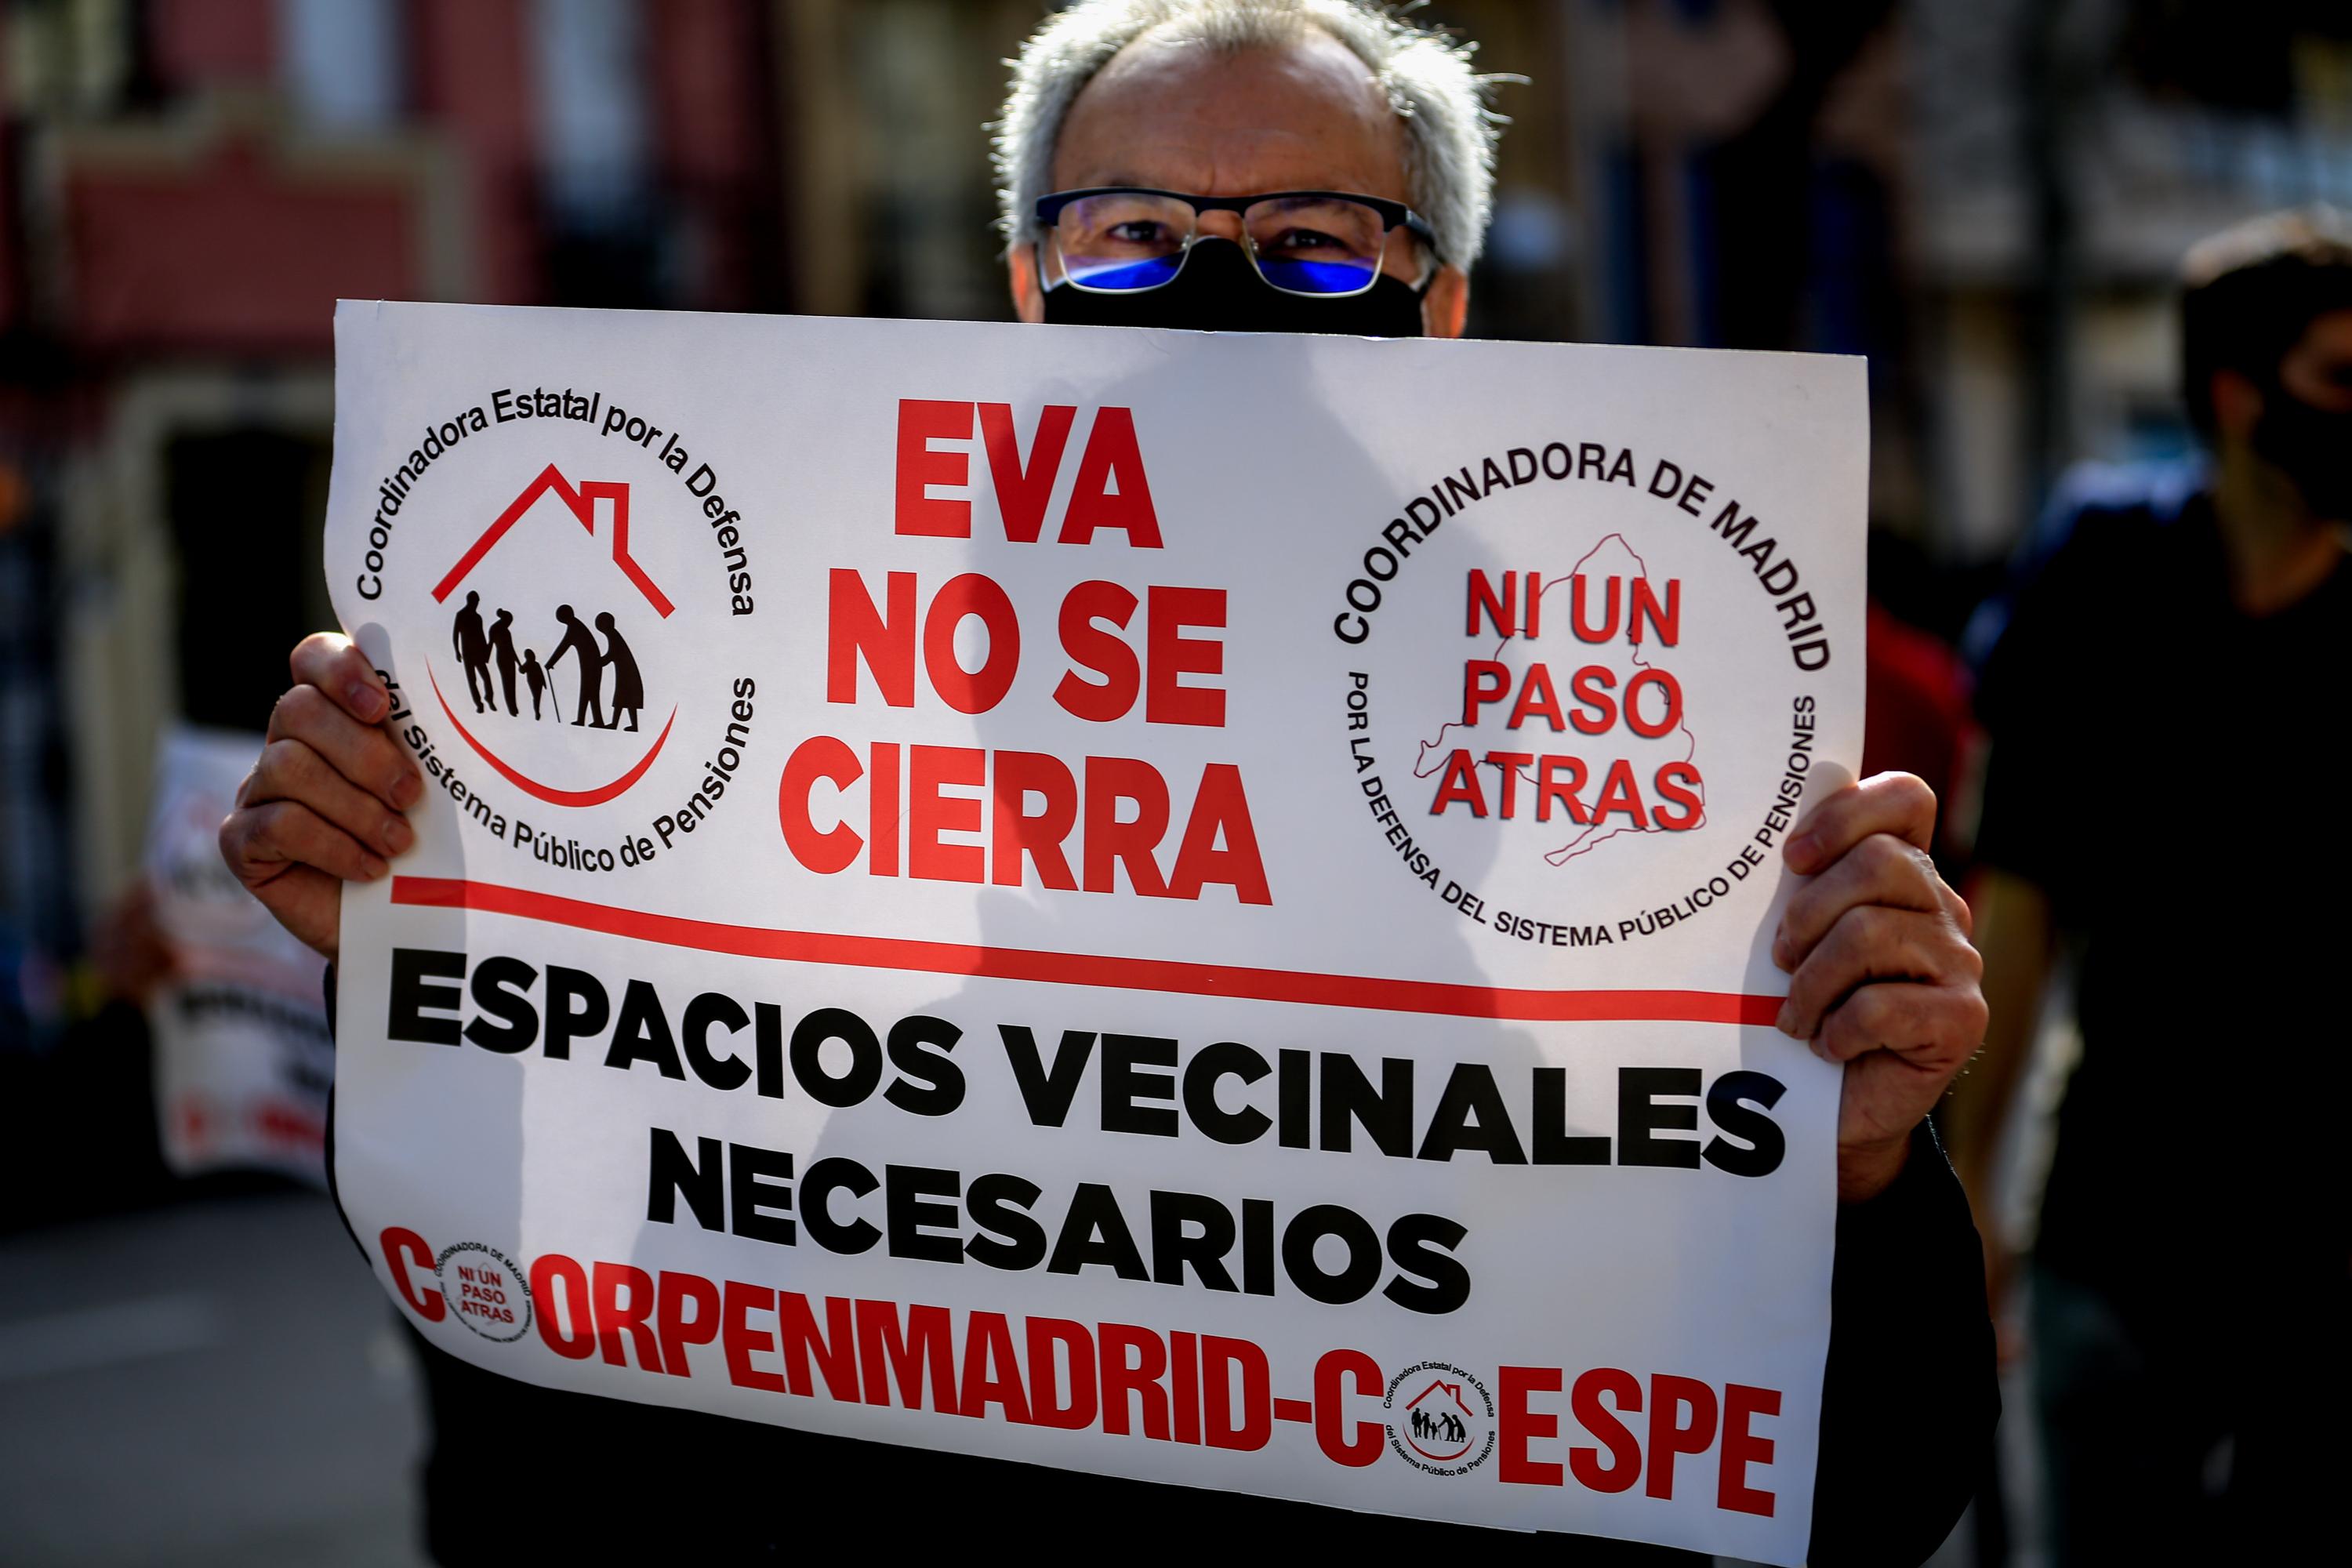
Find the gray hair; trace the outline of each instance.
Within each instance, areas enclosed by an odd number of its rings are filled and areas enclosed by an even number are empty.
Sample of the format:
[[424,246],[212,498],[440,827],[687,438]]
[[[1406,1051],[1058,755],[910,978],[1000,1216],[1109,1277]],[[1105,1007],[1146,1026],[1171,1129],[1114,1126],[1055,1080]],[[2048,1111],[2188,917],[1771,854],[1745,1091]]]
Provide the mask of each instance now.
[[1015,59],[1004,108],[992,142],[1003,232],[1012,246],[1035,240],[1034,204],[1047,193],[1055,143],[1070,105],[1095,74],[1129,43],[1165,26],[1183,38],[1227,50],[1291,43],[1310,25],[1338,39],[1364,62],[1406,128],[1406,162],[1411,204],[1431,226],[1443,260],[1466,269],[1482,249],[1492,205],[1494,151],[1504,120],[1486,107],[1496,78],[1472,72],[1474,46],[1409,23],[1370,0],[1078,0],[1041,25]]

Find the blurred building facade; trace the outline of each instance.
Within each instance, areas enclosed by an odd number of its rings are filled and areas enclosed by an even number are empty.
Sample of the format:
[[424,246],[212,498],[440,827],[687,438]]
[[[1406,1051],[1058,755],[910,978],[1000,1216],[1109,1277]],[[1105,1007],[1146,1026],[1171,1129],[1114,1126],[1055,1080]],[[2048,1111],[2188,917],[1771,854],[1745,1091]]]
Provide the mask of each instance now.
[[2193,240],[2250,213],[2320,200],[2352,205],[2352,6],[2322,0],[1573,0],[1570,65],[1577,205],[1595,242],[1582,260],[1580,335],[1624,341],[1868,353],[1872,359],[1874,521],[1942,565],[1980,566],[2003,555],[2058,470],[2074,460],[2179,455],[2192,445],[2179,405],[2172,286],[2180,257]]
[[[982,130],[1041,0],[5,0],[0,32],[0,1048],[32,1038],[71,1000],[62,976],[92,914],[136,867],[155,729],[166,717],[257,727],[299,632],[331,623],[317,552],[331,430],[331,301],[339,297],[946,317],[1006,316]],[[1474,289],[1473,331],[1491,335],[1862,353],[1872,357],[1875,521],[1908,548],[1912,617],[1948,630],[2067,459],[2180,449],[2168,288],[2189,240],[2243,213],[2319,197],[2352,203],[2352,6],[2317,0],[1444,0],[1418,14],[1478,38],[1506,115],[1495,230]]]

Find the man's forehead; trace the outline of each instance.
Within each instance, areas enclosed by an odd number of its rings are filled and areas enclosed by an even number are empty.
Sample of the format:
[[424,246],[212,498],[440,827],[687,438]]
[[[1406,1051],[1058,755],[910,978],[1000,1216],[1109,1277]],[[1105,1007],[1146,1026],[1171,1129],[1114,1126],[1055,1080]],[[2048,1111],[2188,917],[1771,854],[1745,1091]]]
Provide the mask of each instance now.
[[1297,188],[1343,188],[1406,200],[1402,128],[1369,68],[1343,44],[1318,28],[1307,27],[1293,42],[1231,51],[1160,31],[1139,37],[1096,74],[1073,104],[1057,140],[1052,183],[1059,189],[1100,184],[1147,184],[1219,195]]

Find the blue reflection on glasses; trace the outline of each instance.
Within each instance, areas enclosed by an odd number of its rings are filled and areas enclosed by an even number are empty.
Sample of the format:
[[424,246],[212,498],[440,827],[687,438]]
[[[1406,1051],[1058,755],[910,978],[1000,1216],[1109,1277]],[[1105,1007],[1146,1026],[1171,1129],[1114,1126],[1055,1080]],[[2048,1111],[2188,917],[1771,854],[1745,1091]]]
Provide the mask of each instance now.
[[[1275,287],[1302,294],[1343,295],[1361,292],[1375,269],[1360,262],[1340,263],[1261,256],[1256,263],[1263,279]],[[1102,291],[1141,291],[1169,283],[1181,268],[1185,257],[1181,253],[1094,267],[1065,256],[1065,265],[1073,280],[1088,289]]]
[[1374,269],[1360,262],[1344,263],[1260,257],[1258,266],[1265,279],[1277,288],[1300,293],[1345,294],[1361,291]]
[[1179,253],[1097,268],[1065,257],[1065,265],[1074,280],[1089,289],[1109,291],[1147,289],[1170,282],[1182,265],[1183,254]]

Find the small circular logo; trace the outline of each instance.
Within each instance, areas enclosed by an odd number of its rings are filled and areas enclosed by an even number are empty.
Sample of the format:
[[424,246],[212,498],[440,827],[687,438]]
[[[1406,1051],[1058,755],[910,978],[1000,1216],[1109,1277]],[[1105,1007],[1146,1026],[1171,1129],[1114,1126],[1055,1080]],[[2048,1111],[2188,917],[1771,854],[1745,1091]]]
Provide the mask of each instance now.
[[1451,1363],[1425,1360],[1399,1373],[1388,1384],[1384,1405],[1390,1446],[1408,1463],[1432,1475],[1455,1477],[1475,1469],[1491,1456],[1496,1438],[1494,1403],[1486,1384],[1474,1374]]
[[510,1342],[521,1337],[531,1326],[531,1301],[524,1275],[503,1253],[483,1243],[463,1242],[446,1247],[436,1259],[436,1270],[443,1292],[456,1317],[476,1333],[495,1342]]

